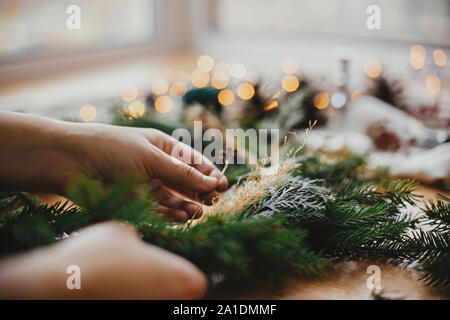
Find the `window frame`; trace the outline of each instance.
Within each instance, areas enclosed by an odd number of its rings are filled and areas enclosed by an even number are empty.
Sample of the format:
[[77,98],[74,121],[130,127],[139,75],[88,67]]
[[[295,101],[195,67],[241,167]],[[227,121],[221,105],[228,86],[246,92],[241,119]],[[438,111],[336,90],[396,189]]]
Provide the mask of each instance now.
[[189,5],[190,1],[168,0],[155,0],[155,33],[147,40],[142,42],[119,45],[103,46],[78,50],[65,50],[22,58],[23,59],[9,59],[4,61],[0,61],[0,83],[10,80],[11,81],[27,78],[51,74],[74,69],[81,69],[107,61],[114,62],[135,57],[139,57],[146,54],[160,54],[168,51],[180,46],[187,45],[187,40],[191,38],[190,32],[193,30],[189,27],[191,20],[190,14],[186,15],[186,10],[178,10],[181,5],[185,9]]

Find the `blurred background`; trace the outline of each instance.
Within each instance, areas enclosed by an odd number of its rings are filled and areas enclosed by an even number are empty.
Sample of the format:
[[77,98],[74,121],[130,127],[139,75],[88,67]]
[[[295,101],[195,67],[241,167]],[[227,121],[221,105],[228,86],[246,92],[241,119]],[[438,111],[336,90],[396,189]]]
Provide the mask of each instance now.
[[[193,88],[214,88],[220,105],[245,108],[242,103],[259,98],[263,111],[270,111],[294,103],[290,98],[308,84],[314,83],[311,111],[302,111],[308,115],[334,120],[340,118],[339,124],[328,125],[327,132],[312,138],[317,148],[326,146],[329,132],[351,129],[368,135],[379,150],[412,152],[411,145],[425,151],[447,141],[450,121],[450,70],[448,59],[450,52],[450,0],[131,0],[127,1],[111,0],[0,0],[0,110],[22,111],[78,121],[112,121],[111,105],[131,111],[131,118],[142,116],[148,109],[161,114],[170,122],[182,118],[182,96]],[[80,7],[81,28],[72,30],[65,25],[70,14],[66,10],[71,4]],[[369,30],[367,22],[372,13],[367,11],[372,4],[380,8],[380,29]],[[447,161],[450,154],[447,143],[443,159],[444,179],[450,169]],[[334,141],[339,146],[353,143],[360,152],[367,150],[362,141],[350,142]],[[383,116],[402,122],[407,117],[406,124],[385,125]],[[363,105],[358,112],[343,113],[350,104]],[[368,123],[363,116],[371,118],[374,109],[378,123]],[[287,130],[301,126],[280,124],[281,120],[275,123]],[[378,100],[357,99],[366,95]],[[320,115],[314,113],[315,108],[326,113]],[[258,120],[264,117],[257,113]]]

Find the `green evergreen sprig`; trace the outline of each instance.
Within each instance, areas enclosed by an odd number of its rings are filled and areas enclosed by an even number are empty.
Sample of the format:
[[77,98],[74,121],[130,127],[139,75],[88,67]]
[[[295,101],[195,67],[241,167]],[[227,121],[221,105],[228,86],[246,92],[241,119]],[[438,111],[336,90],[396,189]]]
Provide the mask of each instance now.
[[428,203],[423,210],[425,215],[421,218],[423,224],[427,225],[432,230],[421,230],[413,232],[408,244],[409,250],[409,258],[418,261],[419,265],[418,269],[421,271],[423,280],[430,285],[450,288],[450,199],[441,195],[437,201]]
[[[113,219],[127,221],[136,225],[144,241],[154,244],[180,255],[193,262],[213,280],[241,280],[255,277],[280,283],[291,276],[318,277],[327,264],[336,259],[382,259],[389,262],[418,262],[418,269],[422,274],[425,281],[431,285],[448,286],[450,277],[449,258],[449,201],[445,197],[426,206],[423,217],[412,219],[400,212],[408,205],[415,205],[418,198],[415,193],[418,184],[410,180],[389,180],[385,174],[375,175],[367,173],[365,161],[359,157],[326,159],[320,154],[299,157],[300,170],[291,171],[292,178],[268,189],[267,194],[256,203],[240,212],[219,212],[187,228],[182,224],[167,221],[155,213],[155,203],[146,187],[132,179],[127,179],[106,187],[99,182],[91,179],[79,179],[70,190],[69,196],[78,206],[61,203],[50,205],[40,204],[33,198],[21,193],[0,193],[0,254],[7,255],[58,241],[63,235],[97,222]],[[429,230],[419,230],[418,225],[427,225]]]

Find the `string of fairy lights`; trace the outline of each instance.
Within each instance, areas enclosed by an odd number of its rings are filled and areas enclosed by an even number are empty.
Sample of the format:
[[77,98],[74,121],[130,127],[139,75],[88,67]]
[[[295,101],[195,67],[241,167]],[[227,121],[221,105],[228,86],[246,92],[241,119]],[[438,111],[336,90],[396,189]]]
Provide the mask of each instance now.
[[[254,77],[243,63],[216,62],[214,58],[209,55],[201,55],[196,62],[196,67],[190,74],[183,71],[178,71],[174,73],[172,82],[160,77],[153,80],[151,84],[151,92],[156,97],[153,106],[156,111],[162,114],[172,111],[174,104],[174,98],[182,96],[187,92],[190,87],[197,88],[203,88],[211,86],[219,90],[218,95],[218,101],[224,106],[231,106],[237,99],[250,100],[255,94],[255,84]],[[282,77],[279,90],[274,93],[268,101],[264,109],[268,111],[279,107],[278,99],[282,91],[289,93],[297,91],[301,85],[300,80],[297,76],[299,65],[297,60],[292,57],[285,57],[281,63]],[[146,105],[139,97],[138,89],[132,84],[121,89],[120,96],[124,103],[124,111],[132,118],[137,118],[144,115],[146,111]],[[440,77],[440,71],[447,63],[447,55],[442,49],[435,49],[431,55],[432,61],[438,68],[438,73],[425,76],[425,89],[433,96],[439,95],[442,90],[442,83]],[[331,95],[324,91],[320,91],[314,97],[313,102],[315,107],[319,109],[325,109],[331,104],[337,108],[344,105],[347,98],[342,92],[336,92]],[[425,67],[427,59],[427,50],[421,45],[413,45],[410,50],[409,63],[414,70],[419,71]],[[364,72],[368,77],[373,79],[377,78],[382,74],[383,68],[382,63],[375,58],[367,59],[364,65]],[[95,121],[97,114],[95,106],[88,104],[81,107],[80,112],[80,119],[86,122]],[[349,95],[352,102],[363,93],[359,90],[355,90]],[[231,84],[237,81],[237,85]],[[268,85],[264,82],[263,86]]]

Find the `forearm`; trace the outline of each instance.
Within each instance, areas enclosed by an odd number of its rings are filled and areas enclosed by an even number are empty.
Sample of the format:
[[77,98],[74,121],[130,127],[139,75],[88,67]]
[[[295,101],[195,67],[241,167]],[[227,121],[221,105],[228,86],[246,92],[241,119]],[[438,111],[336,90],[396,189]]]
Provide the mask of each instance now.
[[70,133],[70,123],[45,118],[37,116],[10,112],[0,112],[0,189],[15,191],[35,191],[61,193],[68,176],[74,171],[75,163],[71,157],[71,148],[68,137]]

